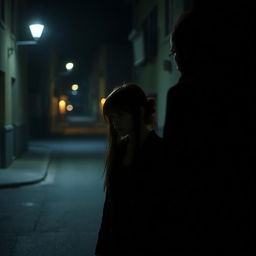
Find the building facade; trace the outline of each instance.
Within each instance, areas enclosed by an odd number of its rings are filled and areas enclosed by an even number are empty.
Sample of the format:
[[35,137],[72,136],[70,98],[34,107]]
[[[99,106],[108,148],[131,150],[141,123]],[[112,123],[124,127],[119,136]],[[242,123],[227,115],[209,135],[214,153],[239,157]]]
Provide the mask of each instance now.
[[132,16],[132,29],[128,37],[133,46],[133,81],[139,84],[149,96],[155,98],[157,108],[156,117],[157,130],[161,136],[165,118],[165,112],[167,92],[170,88],[176,84],[180,75],[176,67],[175,61],[168,56],[170,49],[170,34],[177,19],[185,11],[190,10],[193,6],[193,1],[189,0],[140,0],[138,1],[133,1]]
[[[18,10],[21,1],[14,0],[10,1],[2,0],[0,2],[0,80],[0,167],[5,168],[9,166],[15,158],[22,154],[27,147],[27,125],[26,102],[26,95],[27,91],[26,86],[26,52],[18,49],[16,45],[16,37],[19,32],[16,25],[19,24],[21,16],[19,15]],[[22,5],[25,6],[25,2],[23,1]]]

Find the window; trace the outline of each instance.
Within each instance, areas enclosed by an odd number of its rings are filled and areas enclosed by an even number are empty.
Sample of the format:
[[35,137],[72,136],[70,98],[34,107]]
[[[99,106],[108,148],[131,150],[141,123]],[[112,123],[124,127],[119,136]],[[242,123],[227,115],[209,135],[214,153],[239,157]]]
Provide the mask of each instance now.
[[[4,127],[4,118],[5,104],[4,106],[5,102],[4,96],[5,94],[5,73],[0,70],[0,129],[3,125]],[[1,133],[0,135],[1,137]]]
[[144,63],[145,59],[145,51],[144,44],[145,46],[144,39],[144,34],[142,30],[132,30],[132,31],[129,36],[129,40],[132,41],[133,45],[133,56],[134,62],[133,60],[134,66],[136,66]]
[[15,31],[15,6],[16,2],[15,0],[11,0],[11,25],[10,23],[11,32],[14,33]]
[[4,13],[5,9],[5,3],[4,5],[5,1],[4,3],[5,0],[0,0],[0,20],[3,21],[5,20],[5,11]]
[[165,0],[165,36],[169,36],[172,31],[173,23],[173,0]]
[[154,7],[144,21],[142,25],[139,29],[135,30],[132,31],[129,36],[129,40],[132,41],[133,45],[133,49],[134,63],[135,66],[143,64],[146,62],[153,60],[154,56],[155,58],[157,54],[158,41],[157,40],[158,36],[157,23],[157,9],[158,8]]
[[145,55],[146,61],[151,61],[157,54],[157,39],[158,35],[157,24],[157,7],[154,7],[146,19],[143,25],[144,36],[145,40]]

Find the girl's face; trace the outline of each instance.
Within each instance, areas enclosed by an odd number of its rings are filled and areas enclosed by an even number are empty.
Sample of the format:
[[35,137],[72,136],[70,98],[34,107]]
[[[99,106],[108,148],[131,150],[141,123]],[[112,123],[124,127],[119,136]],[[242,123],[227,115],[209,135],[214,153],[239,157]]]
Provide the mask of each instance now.
[[130,135],[133,131],[133,120],[132,116],[129,112],[121,111],[117,111],[119,112],[112,113],[109,115],[109,119],[113,127],[120,136]]

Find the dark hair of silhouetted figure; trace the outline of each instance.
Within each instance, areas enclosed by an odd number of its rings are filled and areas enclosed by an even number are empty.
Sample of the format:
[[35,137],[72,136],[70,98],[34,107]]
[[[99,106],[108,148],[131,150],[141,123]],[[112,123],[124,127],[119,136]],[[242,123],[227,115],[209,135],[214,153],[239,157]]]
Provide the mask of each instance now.
[[[116,113],[121,111],[126,112],[132,115],[133,121],[133,128],[136,138],[137,145],[136,143],[133,150],[134,160],[136,157],[136,153],[139,149],[140,131],[140,127],[142,123],[149,126],[153,128],[154,121],[155,103],[153,99],[147,97],[144,92],[139,85],[132,83],[128,83],[114,89],[108,96],[103,106],[103,113],[104,117],[108,124],[109,131],[108,132],[108,148],[106,156],[104,175],[105,173],[105,183],[104,185],[105,191],[109,185],[109,178],[111,174],[111,170],[116,162],[117,150],[119,144],[121,139],[115,129],[114,129],[110,119],[110,114]],[[143,109],[143,112],[140,110]]]
[[194,72],[200,71],[200,75],[213,65],[214,57],[216,53],[215,51],[216,41],[216,35],[214,27],[210,18],[202,14],[200,14],[195,11],[189,11],[182,14],[177,21],[174,27],[174,29],[170,37],[172,45],[170,54],[176,54],[176,61],[181,73]]

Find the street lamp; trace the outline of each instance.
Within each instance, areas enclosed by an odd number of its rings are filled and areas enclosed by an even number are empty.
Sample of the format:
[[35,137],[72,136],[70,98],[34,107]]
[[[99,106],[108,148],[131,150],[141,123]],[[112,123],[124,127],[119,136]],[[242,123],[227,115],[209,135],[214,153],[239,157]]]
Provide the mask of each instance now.
[[73,69],[74,65],[72,62],[68,62],[66,65],[66,67],[67,71],[71,71]]
[[71,88],[73,91],[77,91],[79,88],[78,84],[73,84],[71,87]]
[[37,42],[40,38],[44,29],[44,25],[40,24],[31,24],[30,26],[29,24],[30,31],[34,40],[32,41],[18,41],[17,40],[16,45],[32,45],[37,44]]
[[[31,24],[30,26],[29,24],[30,31],[34,40],[32,41],[16,41],[16,46],[23,45],[33,45],[37,44],[37,42],[40,38],[44,29],[44,25],[40,24]],[[13,54],[14,50],[14,48],[13,47],[9,47],[8,50],[8,58]]]

